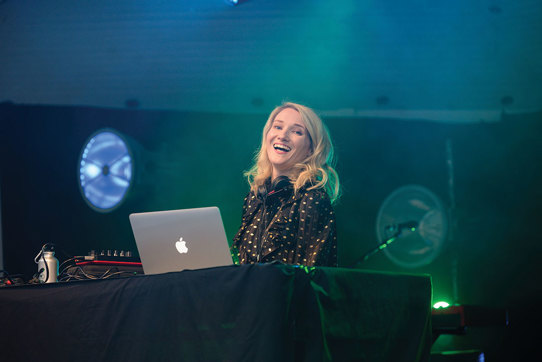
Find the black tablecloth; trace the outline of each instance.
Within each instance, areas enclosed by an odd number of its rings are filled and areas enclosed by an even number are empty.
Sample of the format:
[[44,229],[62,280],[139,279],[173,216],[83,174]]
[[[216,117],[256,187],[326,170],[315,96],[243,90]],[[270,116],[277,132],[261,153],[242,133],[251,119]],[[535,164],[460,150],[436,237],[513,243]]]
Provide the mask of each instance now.
[[299,268],[291,266],[265,264],[223,267],[120,279],[86,281],[5,288],[0,290],[0,310],[2,314],[0,360],[5,361],[128,361],[294,361],[428,361],[431,342],[430,308],[431,296],[431,282],[428,276],[394,275],[333,268]]

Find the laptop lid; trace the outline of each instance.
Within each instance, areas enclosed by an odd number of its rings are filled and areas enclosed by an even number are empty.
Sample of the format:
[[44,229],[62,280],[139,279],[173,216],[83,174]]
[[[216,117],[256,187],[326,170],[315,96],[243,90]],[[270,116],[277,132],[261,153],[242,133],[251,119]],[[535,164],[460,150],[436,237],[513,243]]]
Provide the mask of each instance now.
[[219,209],[215,207],[140,213],[132,213],[129,217],[143,269],[145,274],[153,274],[184,270],[185,269],[196,269],[229,265],[233,264]]

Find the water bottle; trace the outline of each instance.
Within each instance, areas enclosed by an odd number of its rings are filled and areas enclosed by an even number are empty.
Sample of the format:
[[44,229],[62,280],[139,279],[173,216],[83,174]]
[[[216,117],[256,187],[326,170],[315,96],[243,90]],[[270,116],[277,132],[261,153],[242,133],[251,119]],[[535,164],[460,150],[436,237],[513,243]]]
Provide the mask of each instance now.
[[47,243],[42,249],[38,255],[36,256],[35,261],[38,265],[38,278],[41,283],[52,283],[57,282],[57,278],[59,270],[59,264],[58,259],[53,255],[55,255],[54,251],[50,250],[45,250]]

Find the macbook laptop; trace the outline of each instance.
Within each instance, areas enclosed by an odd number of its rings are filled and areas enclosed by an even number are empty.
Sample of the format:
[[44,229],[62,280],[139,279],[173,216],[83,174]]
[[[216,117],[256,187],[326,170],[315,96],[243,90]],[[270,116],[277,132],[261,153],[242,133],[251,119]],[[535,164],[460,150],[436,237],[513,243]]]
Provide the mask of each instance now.
[[233,264],[219,209],[215,207],[152,212],[130,214],[129,217],[143,269],[145,274],[153,274],[184,270],[185,269],[196,269],[229,265]]

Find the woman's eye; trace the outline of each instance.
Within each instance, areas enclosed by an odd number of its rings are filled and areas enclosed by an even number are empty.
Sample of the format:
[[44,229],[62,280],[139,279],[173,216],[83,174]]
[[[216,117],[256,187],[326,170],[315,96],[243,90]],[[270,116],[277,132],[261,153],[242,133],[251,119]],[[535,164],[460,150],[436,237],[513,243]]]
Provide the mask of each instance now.
[[297,135],[301,136],[304,134],[300,131],[294,131]]
[[279,130],[283,128],[280,126],[274,126],[274,128]]

